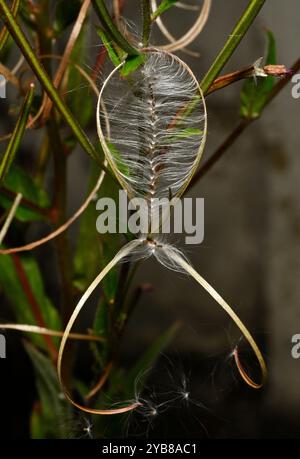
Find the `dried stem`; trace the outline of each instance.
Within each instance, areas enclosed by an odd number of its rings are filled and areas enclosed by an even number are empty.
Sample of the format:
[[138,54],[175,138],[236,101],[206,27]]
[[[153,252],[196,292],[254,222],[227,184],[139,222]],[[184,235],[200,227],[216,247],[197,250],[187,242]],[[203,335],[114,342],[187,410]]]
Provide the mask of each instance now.
[[[69,62],[70,57],[75,45],[77,39],[82,29],[83,24],[85,20],[90,6],[91,0],[84,0],[84,1],[78,15],[66,46],[64,53],[62,57],[54,78],[53,82],[54,86],[58,89],[60,85]],[[51,99],[47,98],[44,109],[43,113],[42,122],[43,124],[47,120],[51,111],[53,103]]]
[[232,32],[229,36],[224,46],[218,55],[207,73],[203,79],[200,84],[203,92],[205,95],[214,81],[220,73],[225,65],[228,61],[243,38],[264,4],[266,0],[251,0],[243,14],[236,25]]
[[0,11],[5,19],[7,27],[11,34],[14,38],[16,43],[21,50],[33,71],[34,72],[47,93],[71,129],[84,150],[104,168],[101,162],[100,156],[91,142],[88,138],[76,119],[72,114],[61,98],[41,63],[35,53],[26,37],[10,11],[4,0],[0,0]]
[[[237,127],[230,134],[225,140],[217,149],[207,161],[200,167],[198,171],[193,177],[190,183],[189,189],[197,183],[218,161],[235,142],[250,124],[260,118],[250,118],[241,120]],[[293,75],[300,70],[300,57],[292,66],[286,75],[280,80],[275,85],[269,95],[264,107],[264,110],[280,92],[281,90],[285,88],[290,81]]]

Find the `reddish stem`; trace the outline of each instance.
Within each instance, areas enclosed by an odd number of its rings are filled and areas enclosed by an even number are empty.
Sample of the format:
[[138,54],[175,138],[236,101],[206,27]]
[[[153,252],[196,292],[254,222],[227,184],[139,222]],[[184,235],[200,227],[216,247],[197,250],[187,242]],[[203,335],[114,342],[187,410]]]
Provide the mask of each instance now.
[[[12,258],[16,271],[24,292],[29,303],[34,317],[37,323],[41,327],[47,327],[41,312],[38,302],[37,302],[33,292],[25,271],[18,255],[13,254]],[[57,350],[53,341],[50,336],[43,335],[42,337],[46,344],[50,354],[53,361],[56,361],[57,357]]]

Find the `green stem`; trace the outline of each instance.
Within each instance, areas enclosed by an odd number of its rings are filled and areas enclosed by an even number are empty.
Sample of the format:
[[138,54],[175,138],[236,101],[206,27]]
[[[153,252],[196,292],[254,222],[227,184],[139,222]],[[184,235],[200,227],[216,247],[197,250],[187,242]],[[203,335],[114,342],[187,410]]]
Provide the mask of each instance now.
[[[63,142],[62,141],[59,126],[56,119],[56,113],[54,113],[49,122],[48,129],[54,163],[54,179],[55,183],[54,190],[54,205],[53,207],[57,216],[57,226],[61,226],[66,219],[67,195],[67,159]],[[56,245],[60,274],[61,280],[63,288],[61,289],[62,293],[62,308],[63,324],[67,323],[71,314],[73,305],[73,291],[71,278],[70,253],[69,242],[66,231],[56,238]]]
[[140,0],[142,1],[143,21],[143,45],[146,46],[148,45],[150,36],[152,20],[151,19],[151,9],[150,0]]
[[105,30],[113,37],[115,42],[126,52],[130,55],[137,55],[141,53],[129,43],[120,32],[114,23],[104,2],[104,0],[92,0],[93,5],[96,13],[100,20]]
[[212,155],[199,169],[193,177],[189,185],[188,189],[190,189],[211,169],[212,169],[215,164],[222,158],[224,154],[235,142],[245,130],[248,126],[252,120],[245,120],[245,119],[240,121],[240,122],[236,127],[225,140],[216,150]]
[[[68,108],[63,102],[41,63],[40,63],[31,46],[20,27],[14,18],[4,0],[0,0],[0,13],[3,14],[6,20],[6,26],[18,45],[33,71],[49,96],[73,132],[75,136],[85,151],[100,164],[101,162],[100,156],[88,138],[80,125]],[[108,172],[106,168],[101,164],[101,167]]]
[[24,133],[29,115],[33,99],[34,90],[34,86],[35,85],[31,84],[22,107],[20,114],[13,133],[7,148],[2,159],[0,166],[0,185],[7,174],[12,163],[14,159]]
[[203,79],[200,84],[202,89],[203,93],[206,94],[208,90],[227,62],[234,52],[258,14],[265,2],[265,0],[251,0],[243,14],[236,25],[232,32],[229,36],[224,46],[218,55],[207,73]]
[[242,119],[236,127],[225,140],[216,150],[212,155],[203,165],[194,176],[191,181],[187,190],[189,190],[211,169],[223,156],[228,150],[237,140],[246,129],[249,126],[256,120],[260,119],[262,113],[266,108],[281,91],[283,89],[288,85],[293,75],[300,71],[300,57],[293,65],[289,73],[278,81],[278,83],[274,86],[267,99],[258,118],[254,118]]
[[[6,27],[4,26],[0,33],[0,53],[1,53],[5,46],[7,42],[8,36],[9,38],[9,33]],[[14,17],[16,17],[17,14],[19,9],[20,4],[20,0],[14,0],[14,2],[11,10]]]

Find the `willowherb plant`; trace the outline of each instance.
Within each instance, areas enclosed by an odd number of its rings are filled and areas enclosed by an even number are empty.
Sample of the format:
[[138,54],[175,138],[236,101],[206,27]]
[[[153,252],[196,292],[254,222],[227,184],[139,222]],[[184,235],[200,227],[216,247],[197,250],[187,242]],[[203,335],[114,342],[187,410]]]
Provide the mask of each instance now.
[[[177,326],[170,327],[159,346],[153,344],[152,359],[143,361],[142,369],[114,370],[121,336],[138,299],[127,296],[134,269],[125,264],[154,256],[159,263],[169,269],[187,274],[197,281],[231,317],[250,345],[259,363],[262,374],[260,382],[253,381],[241,364],[237,347],[231,354],[245,383],[258,389],[265,383],[267,372],[265,362],[251,334],[230,306],[194,268],[181,250],[158,235],[171,203],[177,199],[210,168],[250,123],[259,117],[265,107],[289,80],[291,74],[282,66],[275,65],[272,33],[268,34],[270,52],[264,67],[257,63],[227,75],[218,76],[262,7],[265,0],[251,0],[203,79],[199,82],[188,66],[171,52],[180,51],[198,57],[198,53],[187,48],[206,25],[213,0],[203,0],[192,5],[168,0],[141,0],[143,30],[140,34],[121,17],[126,1],[86,0],[73,2],[42,0],[23,2],[19,0],[0,0],[0,73],[5,75],[9,95],[13,87],[18,99],[6,116],[14,119],[14,128],[8,133],[4,122],[0,142],[9,141],[0,162],[0,205],[4,210],[0,232],[0,276],[1,286],[14,311],[16,323],[3,323],[0,328],[27,333],[26,350],[35,368],[40,404],[33,409],[33,430],[37,436],[64,436],[62,429],[57,426],[57,420],[65,410],[73,419],[73,411],[60,394],[62,388],[69,402],[79,409],[92,414],[112,415],[139,409],[152,416],[158,409],[133,387],[152,364],[160,351],[174,335]],[[143,198],[147,205],[144,211],[147,224],[139,234],[127,234],[129,242],[119,250],[119,240],[111,238],[108,242],[91,227],[96,221],[94,201],[95,193],[104,192],[114,197],[117,179],[131,199]],[[206,96],[240,79],[247,79],[242,95],[241,124],[204,165],[200,165],[207,134]],[[89,192],[84,202],[69,219],[66,212],[67,194],[67,159],[78,144],[94,160]],[[94,353],[101,378],[88,394],[75,374],[74,379],[85,402],[78,403],[73,399],[71,371],[74,353],[64,353],[68,339],[88,342]],[[52,304],[43,283],[44,274],[31,251],[52,240],[62,294],[59,306]],[[193,25],[179,39],[170,33],[162,15],[172,6],[193,11]],[[92,333],[78,333],[72,328],[93,292],[103,282]],[[25,130],[31,132],[32,136],[41,131],[42,144],[27,172],[22,161],[15,169]],[[87,69],[88,34],[95,24],[87,18],[93,7],[102,27],[96,29],[102,40],[92,69]],[[46,237],[28,243],[26,232],[37,218],[51,227]],[[76,239],[76,256],[72,256],[66,231],[81,215],[80,230]],[[150,31],[156,24],[169,43],[149,46]],[[97,86],[97,79],[109,57],[115,67],[101,85]],[[96,134],[95,118],[101,146],[91,142],[84,130],[89,126]],[[134,401],[114,405],[111,400],[130,398],[134,392]],[[16,54],[16,45],[22,53],[16,65],[11,66]],[[51,193],[45,192],[44,185],[49,185],[49,177],[53,178]],[[273,75],[286,77],[275,87]],[[91,426],[89,420],[83,428],[90,436]],[[184,384],[180,396],[186,399],[188,392]],[[66,42],[66,30],[72,24],[72,29]],[[113,268],[124,261],[119,273]],[[300,67],[298,60],[292,70],[296,72]],[[105,395],[111,402],[104,405]],[[108,183],[109,175],[116,179]],[[79,294],[81,298],[73,310]],[[59,386],[55,371],[57,365]],[[26,250],[26,256],[18,255]],[[98,394],[100,399],[91,399]]]
[[[127,78],[122,77],[122,64],[113,71],[103,85],[98,102],[97,124],[99,137],[111,167],[130,197],[143,197],[151,203],[151,198],[162,198],[179,197],[183,193],[199,163],[204,148],[206,133],[206,108],[200,87],[195,77],[186,65],[175,56],[158,50],[149,50],[145,52],[145,63]],[[187,117],[186,108],[198,95],[199,101],[194,110]]]
[[152,230],[152,221],[158,218],[154,200],[164,198],[167,202],[180,196],[187,186],[198,165],[205,145],[207,126],[207,118],[205,102],[199,84],[190,69],[180,59],[164,51],[146,48],[143,52],[143,62],[126,78],[122,72],[125,62],[112,71],[104,83],[99,96],[97,108],[97,125],[99,137],[108,162],[116,176],[131,198],[145,198],[148,204],[147,212],[150,223],[148,233],[138,235],[137,239],[128,243],[99,274],[83,295],[72,314],[63,336],[59,352],[58,371],[60,382],[67,397],[77,408],[95,414],[113,414],[131,411],[143,403],[137,400],[129,405],[114,409],[91,409],[76,403],[66,389],[62,377],[62,359],[67,339],[78,316],[92,292],[115,265],[130,256],[136,260],[154,255],[158,262],[168,268],[189,274],[203,287],[230,316],[242,332],[256,355],[262,371],[262,383],[255,383],[246,373],[238,360],[237,349],[235,352],[239,370],[244,380],[254,388],[260,388],[266,379],[266,367],[262,355],[250,333],[232,309],[216,291],[195,270],[181,252],[170,244],[160,241]]

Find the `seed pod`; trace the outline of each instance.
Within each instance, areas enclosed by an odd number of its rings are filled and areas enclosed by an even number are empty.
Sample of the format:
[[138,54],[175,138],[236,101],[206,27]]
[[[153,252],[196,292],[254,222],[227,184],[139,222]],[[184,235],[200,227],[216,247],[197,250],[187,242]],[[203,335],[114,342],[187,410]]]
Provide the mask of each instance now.
[[[143,63],[126,77],[122,76],[123,63],[112,71],[104,83],[98,100],[97,117],[98,134],[107,159],[119,181],[130,197],[142,197],[146,199],[178,197],[183,193],[198,165],[205,145],[207,122],[205,102],[199,84],[188,66],[178,58],[164,51],[150,49],[145,51]],[[188,109],[193,103],[193,111]],[[110,134],[105,127],[109,125]]]

